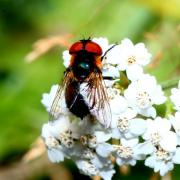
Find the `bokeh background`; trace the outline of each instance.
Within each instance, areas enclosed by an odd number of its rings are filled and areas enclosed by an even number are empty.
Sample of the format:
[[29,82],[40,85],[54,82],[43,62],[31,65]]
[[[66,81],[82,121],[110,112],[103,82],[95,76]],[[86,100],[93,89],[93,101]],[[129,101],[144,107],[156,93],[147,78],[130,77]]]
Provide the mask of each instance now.
[[[64,68],[62,62],[62,52],[73,42],[83,38],[94,37],[107,37],[111,43],[116,42],[120,42],[123,38],[128,37],[135,43],[142,41],[146,44],[149,50],[153,55],[152,63],[146,68],[146,71],[156,76],[159,83],[160,83],[180,77],[180,0],[121,0],[77,0],[79,1],[67,0],[0,0],[0,180],[8,180],[12,179],[19,180],[23,179],[32,180],[43,180],[50,179],[54,180],[89,179],[88,177],[79,174],[77,169],[72,162],[67,161],[59,165],[50,164],[45,153],[43,153],[41,142],[38,138],[40,136],[42,124],[47,122],[48,118],[48,114],[41,104],[42,93],[50,91],[50,86],[59,82],[63,75]],[[145,180],[150,179],[155,180],[161,178],[156,174],[154,174],[152,170],[143,166],[141,162],[133,168],[121,167],[123,168],[116,167],[117,173],[113,179],[129,180],[132,179]],[[180,180],[180,166],[176,166],[173,172],[168,177],[169,179]],[[32,45],[36,42],[35,51]]]

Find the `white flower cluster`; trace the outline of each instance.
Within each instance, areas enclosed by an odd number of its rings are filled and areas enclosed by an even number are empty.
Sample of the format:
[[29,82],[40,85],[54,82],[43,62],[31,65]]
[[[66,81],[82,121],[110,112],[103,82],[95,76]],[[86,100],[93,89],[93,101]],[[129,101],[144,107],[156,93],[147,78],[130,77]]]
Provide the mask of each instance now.
[[[155,172],[159,171],[161,176],[164,176],[168,171],[173,169],[174,164],[180,164],[180,81],[177,89],[173,89],[170,98],[174,106],[175,111],[175,115],[171,115],[164,117],[159,117],[156,111],[156,107],[166,102],[166,98],[161,86],[157,82],[155,77],[143,72],[143,67],[150,63],[151,55],[148,51],[143,43],[134,44],[128,39],[124,39],[107,53],[103,59],[103,65],[102,72],[104,76],[111,76],[114,80],[105,80],[110,105],[112,113],[112,119],[109,128],[105,128],[100,124],[98,120],[94,121],[91,116],[86,116],[82,121],[71,113],[66,106],[64,98],[59,103],[59,111],[57,108],[57,113],[59,113],[59,118],[55,121],[49,122],[43,125],[42,132],[42,136],[46,145],[49,158],[52,162],[60,162],[67,158],[72,159],[83,174],[90,176],[98,175],[107,180],[111,180],[115,172],[114,167],[115,162],[119,165],[135,165],[137,160],[144,160],[146,166],[153,168]],[[42,102],[48,112],[50,111],[50,107],[55,96],[58,85],[53,85],[50,92],[51,93],[43,95]],[[106,38],[94,38],[93,41],[99,44],[105,53],[111,46]],[[70,56],[68,51],[63,51],[64,67],[68,67],[70,60]],[[123,88],[121,85],[120,71],[127,79],[128,84]]]

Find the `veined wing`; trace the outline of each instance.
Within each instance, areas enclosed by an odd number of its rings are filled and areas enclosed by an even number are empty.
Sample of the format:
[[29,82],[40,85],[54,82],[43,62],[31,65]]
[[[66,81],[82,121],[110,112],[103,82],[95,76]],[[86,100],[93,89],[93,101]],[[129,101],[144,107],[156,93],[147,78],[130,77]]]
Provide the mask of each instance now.
[[53,101],[51,107],[49,114],[49,120],[52,121],[57,119],[61,111],[61,107],[60,100],[61,102],[62,98],[66,98],[64,97],[65,95],[65,90],[66,88],[73,79],[73,73],[72,71],[68,69],[65,73],[64,78],[62,85],[59,85],[55,96]]
[[95,116],[98,121],[107,128],[110,126],[111,120],[112,118],[111,111],[109,103],[108,96],[106,89],[105,82],[104,84],[103,78],[101,72],[95,72],[91,73],[87,80],[86,84],[82,90],[83,91],[85,92],[85,99],[87,103],[90,108],[90,111],[93,116]]

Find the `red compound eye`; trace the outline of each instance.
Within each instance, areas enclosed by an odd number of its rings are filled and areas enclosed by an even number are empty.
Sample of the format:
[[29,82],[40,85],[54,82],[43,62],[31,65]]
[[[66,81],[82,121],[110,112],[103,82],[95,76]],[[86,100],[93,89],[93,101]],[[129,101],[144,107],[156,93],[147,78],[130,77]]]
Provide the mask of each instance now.
[[92,53],[99,56],[102,55],[102,50],[100,46],[96,43],[90,40],[82,40],[80,41],[75,43],[70,47],[69,52],[71,54],[75,54],[82,50],[84,50],[90,53]]
[[90,53],[92,53],[96,55],[100,55],[98,56],[102,55],[102,50],[100,46],[96,43],[91,41],[87,42],[85,46],[85,50]]
[[75,54],[80,51],[84,49],[83,47],[83,43],[80,41],[75,43],[70,47],[69,52],[71,54]]

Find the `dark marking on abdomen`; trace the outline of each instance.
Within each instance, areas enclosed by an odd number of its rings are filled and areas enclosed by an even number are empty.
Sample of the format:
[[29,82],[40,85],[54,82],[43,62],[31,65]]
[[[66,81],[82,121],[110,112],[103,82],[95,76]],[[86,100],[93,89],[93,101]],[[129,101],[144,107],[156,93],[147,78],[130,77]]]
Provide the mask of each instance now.
[[90,114],[89,108],[83,97],[80,93],[79,91],[80,87],[80,83],[76,81],[74,81],[70,83],[66,88],[65,96],[66,102],[66,104],[68,108],[72,113],[78,117],[80,117],[82,119],[89,114]]

